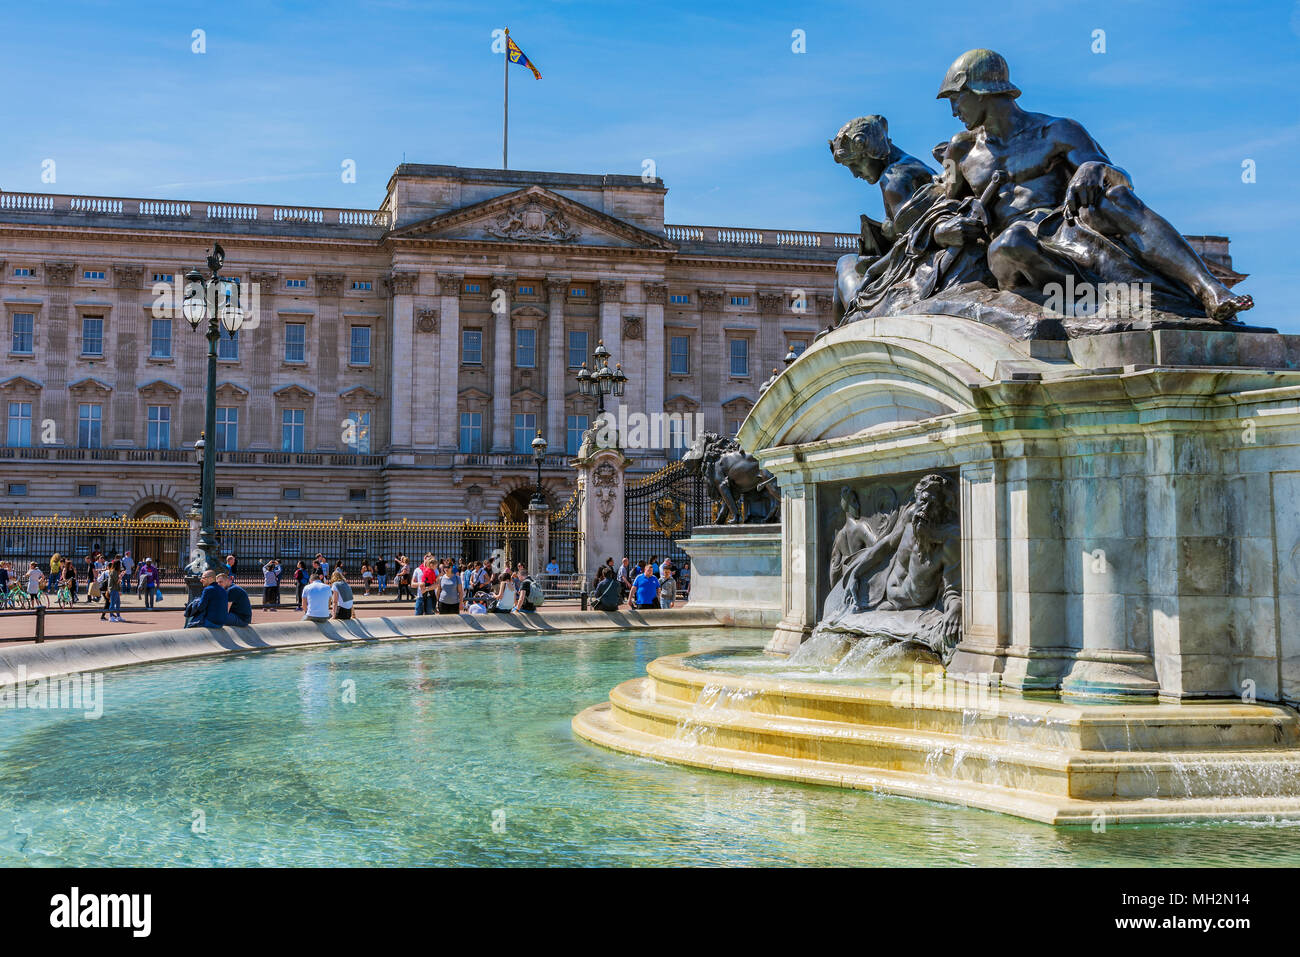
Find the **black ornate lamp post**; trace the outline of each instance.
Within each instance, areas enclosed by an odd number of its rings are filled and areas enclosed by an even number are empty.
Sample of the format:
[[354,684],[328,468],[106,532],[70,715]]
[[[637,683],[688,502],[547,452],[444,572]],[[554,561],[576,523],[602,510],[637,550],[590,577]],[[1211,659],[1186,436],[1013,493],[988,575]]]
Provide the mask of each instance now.
[[528,507],[535,509],[547,509],[547,503],[543,491],[541,473],[548,445],[539,428],[531,444],[536,465],[536,489]]
[[[205,280],[199,269],[192,269],[185,277],[183,312],[185,318],[195,331],[206,321],[205,333],[209,347],[208,351],[205,424],[204,437],[216,434],[216,393],[217,347],[222,327],[232,336],[239,331],[244,319],[240,303],[238,283],[219,275],[224,262],[224,249],[215,242],[206,260],[210,277]],[[201,554],[188,567],[189,574],[197,579],[205,569],[217,567],[215,555],[217,548],[215,524],[215,449],[210,455],[205,448],[202,460],[201,509],[201,524],[198,547]]]
[[597,396],[597,417],[603,416],[606,411],[604,401],[606,395],[623,396],[628,377],[621,370],[621,364],[616,364],[615,370],[609,370],[610,354],[601,340],[591,358],[594,371],[589,371],[585,362],[577,374],[580,393],[585,396]]

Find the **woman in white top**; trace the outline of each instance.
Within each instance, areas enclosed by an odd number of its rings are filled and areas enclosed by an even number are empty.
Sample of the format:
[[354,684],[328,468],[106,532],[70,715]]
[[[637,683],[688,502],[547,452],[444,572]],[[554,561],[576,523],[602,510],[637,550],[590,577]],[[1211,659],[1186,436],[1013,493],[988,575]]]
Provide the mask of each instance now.
[[34,598],[40,594],[44,578],[45,577],[35,562],[31,562],[27,576],[27,589],[28,595]]
[[517,599],[517,592],[513,576],[504,573],[500,578],[497,589],[495,593],[496,605],[493,610],[499,613],[512,613]]

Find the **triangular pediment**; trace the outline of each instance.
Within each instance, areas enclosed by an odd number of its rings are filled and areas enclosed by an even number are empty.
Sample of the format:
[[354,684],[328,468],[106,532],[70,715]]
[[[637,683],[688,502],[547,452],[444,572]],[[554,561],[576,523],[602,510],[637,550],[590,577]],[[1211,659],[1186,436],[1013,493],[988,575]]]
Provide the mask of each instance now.
[[533,185],[478,203],[413,223],[390,233],[390,238],[482,243],[616,247],[671,252],[676,247],[662,237],[537,185]]

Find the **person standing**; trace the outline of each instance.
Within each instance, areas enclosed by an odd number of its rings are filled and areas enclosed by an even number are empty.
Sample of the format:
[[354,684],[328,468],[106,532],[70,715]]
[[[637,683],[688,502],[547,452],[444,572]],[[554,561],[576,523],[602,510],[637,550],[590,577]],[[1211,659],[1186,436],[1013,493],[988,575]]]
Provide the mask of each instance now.
[[123,576],[123,590],[129,590],[132,586],[136,569],[135,563],[129,550],[124,552],[121,560]]
[[676,583],[673,577],[671,567],[666,560],[660,568],[658,599],[660,609],[671,609],[676,595]]
[[237,560],[235,555],[230,554],[225,557],[225,566],[232,583],[236,580],[237,568]]
[[279,586],[280,572],[278,560],[270,559],[263,566],[264,583],[263,610],[278,610],[280,602]]
[[441,576],[437,579],[437,613],[442,614],[459,614],[464,595],[464,588],[458,576],[454,574],[450,565],[444,565]]
[[122,567],[120,559],[114,559],[109,565],[107,571],[107,582],[105,607],[100,619],[104,621],[107,614],[107,620],[114,622],[121,622],[120,607],[122,580]]
[[360,569],[360,573],[364,589],[364,594],[368,597],[371,593],[371,589],[373,584],[374,574],[372,567],[368,559],[363,559]]
[[48,586],[49,591],[54,591],[61,576],[62,557],[57,551],[51,557],[49,565]]
[[640,573],[633,582],[631,599],[633,607],[640,609],[653,609],[656,605],[656,599],[659,589],[659,580],[651,574],[651,565],[647,562],[642,568]]
[[158,587],[159,573],[151,557],[147,557],[139,567],[138,572],[139,585],[143,595],[146,609],[154,609]]
[[26,576],[27,580],[27,592],[34,608],[40,597],[40,593],[45,582],[45,577],[36,562],[30,562],[28,571]]
[[303,560],[299,560],[293,573],[296,589],[296,611],[303,611],[303,597],[304,591],[309,582],[310,575],[307,569],[306,564]]
[[623,597],[626,601],[630,595],[633,583],[632,571],[629,558],[625,556],[618,570],[618,580],[622,590]]
[[77,604],[78,581],[74,562],[70,560],[63,560],[61,568],[61,576],[68,589],[71,599],[73,605]]
[[381,557],[376,561],[374,569],[379,596],[385,595],[388,575],[388,564],[381,554]]

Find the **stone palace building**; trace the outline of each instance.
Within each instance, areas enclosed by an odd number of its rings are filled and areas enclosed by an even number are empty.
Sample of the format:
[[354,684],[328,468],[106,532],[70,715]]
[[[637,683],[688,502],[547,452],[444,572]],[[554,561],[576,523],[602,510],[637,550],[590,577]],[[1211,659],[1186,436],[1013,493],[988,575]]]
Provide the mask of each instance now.
[[[207,342],[180,315],[179,288],[215,240],[227,251],[224,274],[239,279],[257,319],[219,347],[217,434],[207,444],[218,449],[218,518],[479,519],[520,516],[536,480],[530,444],[539,428],[550,444],[542,479],[552,506],[567,500],[575,481],[567,462],[596,414],[595,400],[580,394],[575,373],[601,340],[629,379],[621,404],[631,413],[700,414],[703,428],[733,434],[785,354],[801,351],[830,320],[835,259],[857,248],[857,235],[774,229],[665,225],[663,181],[630,176],[547,173],[404,164],[395,170],[378,211],[0,192],[0,303],[6,347],[0,354],[0,514],[183,516],[196,494],[199,477],[193,445],[203,429]],[[628,448],[633,473],[655,470],[680,451],[675,434],[650,434],[644,448]],[[1236,281],[1224,238],[1191,238],[1218,275]]]

